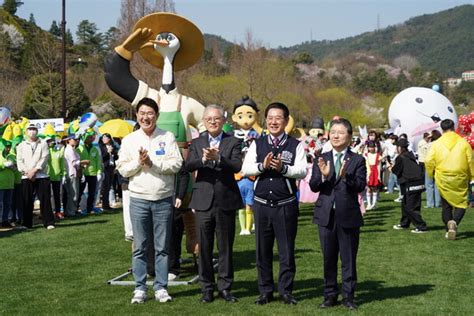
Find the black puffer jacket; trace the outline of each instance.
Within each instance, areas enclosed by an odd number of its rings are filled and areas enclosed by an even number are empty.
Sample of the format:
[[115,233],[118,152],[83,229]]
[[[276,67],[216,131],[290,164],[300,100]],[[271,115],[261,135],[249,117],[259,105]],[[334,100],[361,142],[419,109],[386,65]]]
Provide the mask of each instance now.
[[418,162],[415,157],[413,153],[409,151],[406,151],[397,156],[395,163],[391,170],[397,177],[399,184],[415,184],[424,182],[424,174],[422,166]]

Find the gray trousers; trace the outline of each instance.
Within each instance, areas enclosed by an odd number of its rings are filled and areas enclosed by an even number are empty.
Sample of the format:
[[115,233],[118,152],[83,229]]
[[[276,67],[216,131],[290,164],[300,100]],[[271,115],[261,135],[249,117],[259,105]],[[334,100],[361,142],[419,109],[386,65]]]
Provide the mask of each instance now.
[[65,204],[65,216],[75,216],[76,212],[78,208],[78,202],[80,186],[79,185],[79,180],[76,176],[72,176],[70,177],[66,177],[65,187],[67,196],[67,200]]

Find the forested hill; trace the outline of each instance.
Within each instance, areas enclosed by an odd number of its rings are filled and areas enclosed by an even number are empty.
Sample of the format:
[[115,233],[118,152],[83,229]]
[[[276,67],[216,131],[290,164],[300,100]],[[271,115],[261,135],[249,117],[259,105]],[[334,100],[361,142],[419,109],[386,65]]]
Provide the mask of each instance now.
[[378,55],[390,61],[402,55],[410,55],[416,58],[424,69],[435,70],[444,75],[451,76],[460,76],[462,71],[471,70],[474,65],[474,5],[464,5],[433,14],[419,16],[410,19],[402,24],[391,26],[377,31],[364,33],[360,35],[339,40],[331,41],[311,41],[290,47],[277,49],[278,53],[286,55],[294,55],[305,52],[310,54],[316,62],[320,61],[326,58],[340,58],[350,53],[361,52]]

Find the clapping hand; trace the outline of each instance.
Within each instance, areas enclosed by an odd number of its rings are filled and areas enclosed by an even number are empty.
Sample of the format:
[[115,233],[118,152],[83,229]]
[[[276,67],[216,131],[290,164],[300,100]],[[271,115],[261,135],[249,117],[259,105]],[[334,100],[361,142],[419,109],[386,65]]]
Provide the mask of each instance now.
[[148,167],[151,167],[152,165],[152,163],[147,150],[140,147],[139,152],[139,161],[140,165]]
[[279,155],[276,157],[272,155],[272,159],[270,161],[270,168],[275,170],[279,172],[282,170],[283,164],[281,158],[281,154],[277,154]]
[[205,161],[218,161],[219,159],[219,149],[214,147],[210,147],[208,148],[204,148],[203,151],[203,157]]
[[331,170],[329,161],[326,162],[322,157],[319,157],[318,160],[318,166],[322,175],[323,176],[327,178],[329,175]]
[[339,174],[339,177],[344,177],[347,170],[347,164],[348,166],[349,159],[345,159],[347,160],[343,160],[342,163]]
[[266,169],[270,169],[271,167],[271,161],[273,157],[273,152],[272,154],[271,152],[267,154],[264,159],[263,164],[263,168]]

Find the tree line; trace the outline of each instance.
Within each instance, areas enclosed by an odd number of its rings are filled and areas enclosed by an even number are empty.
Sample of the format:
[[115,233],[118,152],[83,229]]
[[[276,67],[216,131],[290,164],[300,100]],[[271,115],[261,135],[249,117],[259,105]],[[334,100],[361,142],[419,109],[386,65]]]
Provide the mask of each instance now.
[[[231,112],[235,101],[243,95],[250,95],[262,109],[269,103],[275,101],[285,102],[289,107],[299,127],[308,126],[314,116],[321,117],[328,121],[336,114],[349,118],[354,124],[382,128],[387,124],[387,111],[392,98],[403,89],[412,86],[430,87],[436,83],[441,85],[444,79],[437,71],[425,71],[414,56],[401,55],[391,61],[379,56],[360,53],[350,53],[338,58],[328,58],[315,62],[308,51],[288,56],[284,56],[266,48],[247,31],[245,42],[222,46],[217,36],[206,36],[206,48],[202,60],[191,68],[176,74],[177,86],[180,92],[196,99],[203,104],[218,103]],[[61,32],[57,21],[52,21],[49,31],[45,32],[36,26],[33,15],[27,22],[4,10],[0,10],[0,23],[16,26],[19,34],[13,37],[7,32],[0,32],[2,39],[0,47],[0,83],[5,87],[15,87],[13,93],[0,92],[0,102],[12,104],[16,115],[31,117],[60,117],[60,40]],[[96,24],[88,20],[80,21],[73,40],[71,32],[67,29],[67,120],[73,119],[87,111],[94,110],[102,121],[117,117],[133,118],[134,114],[130,105],[113,94],[107,87],[103,78],[103,61],[114,47],[126,38],[138,18],[152,12],[163,10],[174,11],[174,3],[170,1],[123,0],[120,22],[104,33],[99,32]],[[132,74],[159,89],[161,82],[161,71],[151,66],[137,54],[131,64]],[[443,87],[444,91],[462,114],[473,104],[474,89],[471,84],[464,83],[458,88]],[[18,44],[20,38],[23,42]]]

